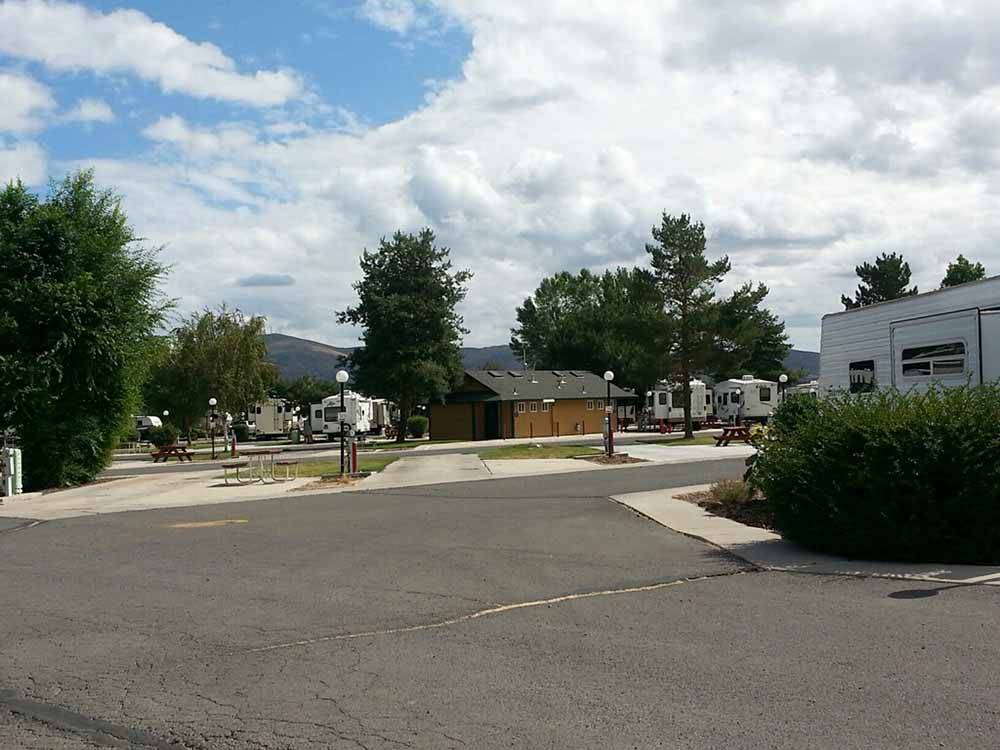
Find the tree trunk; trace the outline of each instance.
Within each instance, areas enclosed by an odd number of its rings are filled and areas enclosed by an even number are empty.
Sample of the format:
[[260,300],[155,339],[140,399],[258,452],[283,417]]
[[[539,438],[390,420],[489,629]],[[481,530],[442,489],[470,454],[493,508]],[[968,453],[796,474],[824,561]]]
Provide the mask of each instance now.
[[401,397],[399,406],[400,408],[400,421],[397,432],[396,439],[397,444],[405,442],[407,426],[407,422],[412,412],[412,407],[409,399],[405,397]]

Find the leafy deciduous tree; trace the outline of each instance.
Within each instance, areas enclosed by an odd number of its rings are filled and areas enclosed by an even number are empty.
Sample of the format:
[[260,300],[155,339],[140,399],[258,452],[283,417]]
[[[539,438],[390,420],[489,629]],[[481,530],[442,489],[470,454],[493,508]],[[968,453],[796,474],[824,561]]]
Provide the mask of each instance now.
[[766,285],[746,283],[737,289],[727,298],[719,303],[719,315],[717,321],[717,346],[711,357],[709,370],[718,379],[737,377],[743,373],[750,373],[766,379],[775,379],[784,371],[784,361],[791,348],[785,332],[785,324],[762,304],[769,291]]
[[165,269],[156,259],[157,251],[140,246],[114,193],[96,188],[91,172],[80,172],[53,186],[49,198],[41,200],[19,183],[9,184],[0,194],[0,362],[0,429],[14,428],[24,450],[25,478],[29,490],[91,481],[110,460],[114,446],[130,427],[129,415],[137,408],[151,337],[168,305],[157,290]]
[[397,231],[389,242],[383,238],[375,252],[364,251],[360,262],[364,278],[354,285],[359,297],[358,305],[337,313],[338,322],[361,325],[363,345],[349,356],[358,390],[390,399],[399,404],[400,416],[399,441],[405,439],[405,426],[416,405],[423,401],[442,398],[461,381],[463,370],[459,338],[466,332],[455,308],[466,295],[466,284],[473,274],[466,270],[453,271],[448,249],[435,246],[435,234],[426,227],[416,235]]
[[960,254],[955,261],[949,264],[947,268],[946,274],[941,283],[942,288],[952,287],[986,278],[986,271],[984,267],[981,263],[972,263]]
[[854,300],[843,294],[841,299],[846,309],[855,309],[860,307],[918,294],[918,287],[909,287],[911,276],[911,269],[900,254],[894,253],[880,255],[873,264],[869,262],[856,266],[855,271],[861,281],[856,290]]
[[727,256],[710,263],[705,255],[706,245],[704,223],[692,222],[690,216],[685,214],[675,217],[664,212],[660,226],[652,228],[652,235],[656,243],[646,245],[657,282],[664,300],[666,310],[672,320],[673,344],[671,355],[673,374],[679,377],[683,394],[685,431],[686,437],[693,437],[690,381],[693,373],[706,368],[714,351],[714,332],[718,323],[719,307],[715,298],[715,288],[731,267]]

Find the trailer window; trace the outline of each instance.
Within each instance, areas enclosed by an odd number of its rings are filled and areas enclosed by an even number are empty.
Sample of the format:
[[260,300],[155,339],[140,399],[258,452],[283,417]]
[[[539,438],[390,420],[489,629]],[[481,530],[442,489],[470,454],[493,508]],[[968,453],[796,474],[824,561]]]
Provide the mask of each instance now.
[[710,406],[712,403],[712,395],[710,394],[706,394],[706,397],[705,402],[706,406]]
[[922,377],[948,375],[960,375],[965,373],[965,344],[961,342],[948,343],[907,348],[902,351],[902,374],[907,377]]
[[849,387],[850,393],[867,393],[872,392],[876,389],[875,366],[875,360],[863,360],[849,363]]
[[683,408],[684,402],[683,395],[683,391],[674,391],[671,395],[671,404],[672,408]]
[[324,408],[324,418],[323,416],[325,422],[338,422],[339,407],[328,406]]
[[771,388],[766,386],[761,386],[759,390],[759,400],[762,402],[771,402]]
[[[723,405],[728,405],[729,403],[729,395],[731,395],[727,392],[722,395],[721,400]],[[734,398],[734,402],[735,404],[735,400]]]
[[317,419],[322,419],[323,415],[323,410],[321,409],[316,409],[314,413],[314,417]]
[[736,392],[735,392],[731,394],[731,402],[734,404],[739,404],[740,402],[741,394]]
[[659,392],[658,399],[659,405],[664,406],[667,404],[667,392]]

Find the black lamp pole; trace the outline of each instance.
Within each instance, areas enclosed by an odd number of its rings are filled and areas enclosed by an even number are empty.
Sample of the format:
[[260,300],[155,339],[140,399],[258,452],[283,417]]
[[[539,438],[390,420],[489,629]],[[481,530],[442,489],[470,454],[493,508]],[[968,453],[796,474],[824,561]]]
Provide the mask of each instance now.
[[340,474],[344,475],[345,451],[344,424],[344,415],[346,411],[345,406],[345,386],[343,382],[340,383],[340,420],[339,424],[340,440]]

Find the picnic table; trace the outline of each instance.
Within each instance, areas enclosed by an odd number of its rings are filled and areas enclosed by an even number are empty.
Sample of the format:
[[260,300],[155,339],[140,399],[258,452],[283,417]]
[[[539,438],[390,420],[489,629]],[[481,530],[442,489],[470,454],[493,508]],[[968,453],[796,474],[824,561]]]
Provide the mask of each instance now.
[[747,444],[752,444],[750,427],[741,425],[729,426],[723,427],[722,434],[715,437],[716,443],[716,447],[728,447],[731,441],[741,441]]
[[[249,469],[250,477],[249,481],[259,481],[264,482],[268,478],[274,480],[274,474],[275,456],[283,452],[283,448],[249,448],[247,449],[240,449],[240,454],[249,460]],[[256,459],[258,470],[258,474],[256,478],[254,476],[254,459]]]
[[155,451],[151,452],[154,464],[159,462],[161,458],[165,464],[170,457],[175,457],[182,463],[184,460],[193,461],[193,453],[183,446],[179,445],[171,445],[162,447]]

